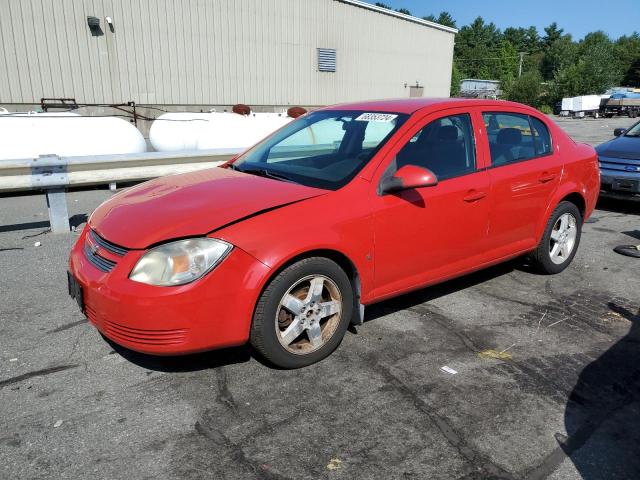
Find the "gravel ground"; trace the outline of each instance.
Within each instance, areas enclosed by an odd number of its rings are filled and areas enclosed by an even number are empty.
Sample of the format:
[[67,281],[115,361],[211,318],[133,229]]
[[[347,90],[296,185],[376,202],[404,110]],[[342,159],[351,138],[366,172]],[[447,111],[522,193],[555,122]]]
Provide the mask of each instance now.
[[[640,209],[636,203],[603,200],[586,226],[574,265],[558,276],[542,276],[531,273],[523,262],[512,262],[367,308],[365,325],[350,329],[338,351],[320,364],[291,372],[266,367],[246,346],[183,358],[156,358],[127,351],[104,340],[66,295],[66,258],[76,235],[49,235],[45,201],[41,194],[0,199],[0,478],[351,479],[640,479],[640,261],[615,254],[611,248],[622,243],[640,243]],[[608,138],[615,127],[630,125],[630,119],[562,120],[558,122],[578,140],[596,144]],[[81,225],[92,210],[112,193],[104,189],[69,193],[68,198],[72,224]],[[456,370],[455,376],[441,371],[443,365]]]

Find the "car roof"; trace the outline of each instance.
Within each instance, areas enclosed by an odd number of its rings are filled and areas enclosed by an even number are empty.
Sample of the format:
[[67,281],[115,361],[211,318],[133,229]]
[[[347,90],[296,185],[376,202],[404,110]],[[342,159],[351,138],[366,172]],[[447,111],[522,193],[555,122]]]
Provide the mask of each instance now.
[[402,98],[400,99],[389,99],[365,101],[333,105],[325,108],[322,110],[346,110],[369,111],[401,113],[411,114],[419,110],[431,107],[435,110],[458,107],[473,107],[480,106],[492,108],[524,108],[535,111],[535,109],[525,105],[513,102],[498,100],[478,99],[456,98]]

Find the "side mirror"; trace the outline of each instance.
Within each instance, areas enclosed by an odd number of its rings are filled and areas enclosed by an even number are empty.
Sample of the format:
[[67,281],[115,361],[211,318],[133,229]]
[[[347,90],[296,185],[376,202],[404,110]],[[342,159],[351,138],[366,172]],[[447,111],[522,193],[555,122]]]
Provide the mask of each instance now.
[[404,190],[425,187],[435,186],[438,182],[436,175],[431,170],[413,165],[405,165],[398,170],[393,176],[385,178],[381,181],[380,188],[380,194],[392,193]]
[[616,128],[614,131],[614,136],[618,137],[622,135],[626,132],[626,129],[624,128]]

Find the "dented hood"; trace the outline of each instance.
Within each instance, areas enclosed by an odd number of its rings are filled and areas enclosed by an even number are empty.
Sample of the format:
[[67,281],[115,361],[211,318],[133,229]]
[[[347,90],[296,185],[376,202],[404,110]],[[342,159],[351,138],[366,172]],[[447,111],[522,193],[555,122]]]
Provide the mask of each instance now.
[[203,235],[252,215],[322,194],[327,191],[220,168],[213,168],[206,170],[160,178],[135,186],[120,193],[105,202],[96,209],[89,220],[89,226],[104,238],[113,243],[131,249],[142,249],[157,243],[176,238]]

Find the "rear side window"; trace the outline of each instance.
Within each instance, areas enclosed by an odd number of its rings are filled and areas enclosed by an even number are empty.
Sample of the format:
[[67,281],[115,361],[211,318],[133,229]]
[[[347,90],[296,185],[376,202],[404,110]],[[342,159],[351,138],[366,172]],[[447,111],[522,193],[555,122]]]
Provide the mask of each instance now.
[[505,113],[483,113],[483,117],[489,141],[492,161],[492,165],[497,166],[533,158],[536,156],[532,132],[528,115]]
[[535,148],[536,156],[540,156],[547,155],[552,153],[552,147],[550,134],[548,129],[544,123],[538,119],[534,117],[530,117],[531,123],[533,129],[534,139],[534,144]]
[[414,165],[429,169],[441,180],[463,175],[475,171],[475,145],[471,120],[469,114],[461,114],[440,118],[429,123],[413,136],[410,140],[398,153],[396,157],[397,168],[407,165]]
[[484,112],[483,117],[490,146],[492,165],[498,166],[552,154],[552,143],[549,131],[545,124],[537,118],[522,114],[499,112]]

